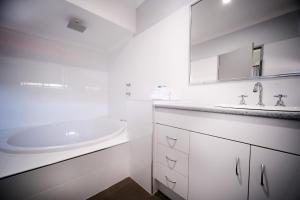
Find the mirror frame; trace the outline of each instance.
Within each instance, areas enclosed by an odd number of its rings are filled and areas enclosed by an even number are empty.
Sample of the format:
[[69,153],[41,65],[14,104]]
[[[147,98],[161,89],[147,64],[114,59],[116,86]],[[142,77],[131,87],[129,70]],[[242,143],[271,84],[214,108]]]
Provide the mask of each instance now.
[[[204,0],[192,0],[190,4],[189,5],[189,38],[188,63],[188,85],[191,86],[203,85],[212,84],[225,83],[229,82],[248,81],[256,81],[268,79],[286,78],[290,78],[300,76],[300,72],[294,73],[279,74],[275,75],[259,76],[259,77],[244,79],[246,78],[239,78],[228,80],[205,81],[201,82],[202,81],[198,81],[193,83],[191,81],[191,50],[192,52],[191,46],[192,46],[191,42],[192,38],[191,39],[192,27],[192,6],[193,6],[202,1],[206,1]],[[219,65],[217,71],[219,72]]]

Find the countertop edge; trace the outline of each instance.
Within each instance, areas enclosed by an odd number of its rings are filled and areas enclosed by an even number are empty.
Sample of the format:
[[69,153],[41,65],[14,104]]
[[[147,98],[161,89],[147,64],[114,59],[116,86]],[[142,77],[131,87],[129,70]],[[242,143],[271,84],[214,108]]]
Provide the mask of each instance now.
[[280,111],[260,110],[251,110],[241,109],[227,108],[223,108],[211,106],[196,106],[182,105],[160,104],[158,103],[153,105],[156,108],[164,108],[175,109],[186,110],[203,112],[207,112],[223,114],[239,115],[257,117],[273,118],[278,119],[293,120],[300,121],[300,112],[286,111]]

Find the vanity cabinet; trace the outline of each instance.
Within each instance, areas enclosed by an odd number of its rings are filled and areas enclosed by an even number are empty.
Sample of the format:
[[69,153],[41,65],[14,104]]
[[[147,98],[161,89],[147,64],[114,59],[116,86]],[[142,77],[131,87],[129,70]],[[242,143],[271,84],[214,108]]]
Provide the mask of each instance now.
[[227,140],[209,136],[196,133],[191,133],[189,172],[190,173],[189,180],[189,200],[246,200],[248,191],[249,160],[250,150],[250,145],[235,142]]
[[290,154],[281,152],[253,146],[251,149],[250,177],[249,194],[249,200],[300,200],[300,156]]
[[190,136],[190,132],[180,129],[162,125],[156,124],[155,129],[155,151],[156,149],[155,158],[155,177],[159,182],[185,199],[187,199],[188,191],[188,162],[189,158]]
[[155,108],[155,144],[156,148],[155,159],[155,179],[182,197],[189,200],[300,200],[300,121],[234,115],[178,109],[162,108]]

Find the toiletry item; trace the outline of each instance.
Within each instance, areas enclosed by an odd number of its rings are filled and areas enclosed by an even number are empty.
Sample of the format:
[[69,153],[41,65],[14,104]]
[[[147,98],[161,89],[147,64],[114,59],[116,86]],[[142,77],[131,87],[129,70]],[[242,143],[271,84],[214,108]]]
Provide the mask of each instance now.
[[150,97],[150,99],[155,100],[170,100],[171,98],[171,92],[169,88],[167,86],[163,85],[158,85],[160,86],[157,86]]

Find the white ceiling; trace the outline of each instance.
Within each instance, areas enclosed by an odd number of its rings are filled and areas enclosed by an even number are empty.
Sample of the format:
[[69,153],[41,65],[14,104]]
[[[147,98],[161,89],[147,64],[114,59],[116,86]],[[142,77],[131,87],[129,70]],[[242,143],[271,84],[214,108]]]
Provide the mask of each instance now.
[[203,0],[196,4],[192,8],[192,23],[191,38],[192,44],[200,43],[241,29],[286,13],[299,9],[300,5],[300,0],[232,0],[232,2],[226,5],[222,5],[222,0]]
[[[130,39],[133,33],[117,25],[112,23],[107,20],[76,6],[75,5],[63,0],[1,0],[0,7],[0,26],[16,31],[51,39],[72,43],[99,50],[100,51],[108,51],[123,42]],[[69,19],[73,17],[76,17],[82,20],[87,29],[84,33],[77,32],[66,27]]]
[[137,9],[145,0],[134,0],[135,1],[135,5]]

